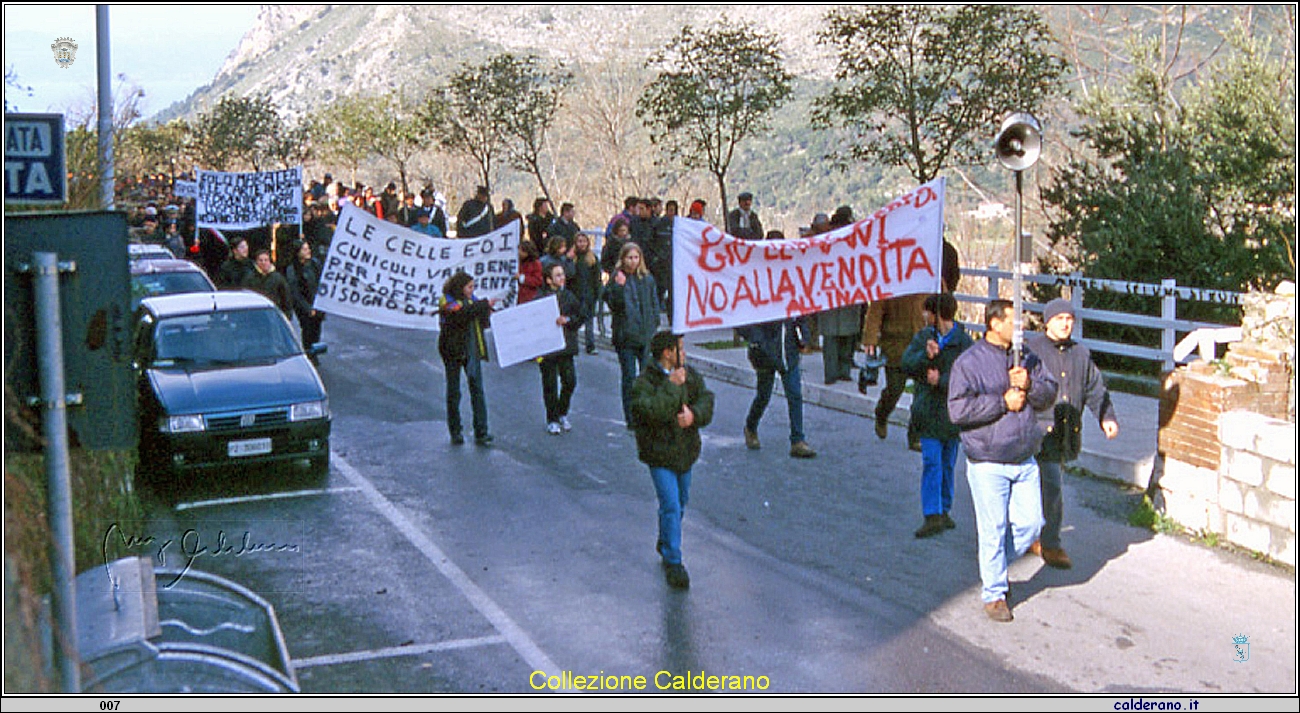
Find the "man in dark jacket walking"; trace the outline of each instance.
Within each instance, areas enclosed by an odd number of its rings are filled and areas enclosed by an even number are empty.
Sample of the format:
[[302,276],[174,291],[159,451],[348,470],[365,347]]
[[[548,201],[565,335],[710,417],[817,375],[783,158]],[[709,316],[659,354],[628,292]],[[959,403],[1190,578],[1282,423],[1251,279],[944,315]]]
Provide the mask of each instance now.
[[639,375],[633,391],[632,414],[639,459],[649,467],[658,500],[659,533],[656,548],[662,559],[669,585],[675,588],[689,588],[689,576],[682,562],[681,521],[688,501],[692,470],[701,450],[700,430],[712,421],[715,395],[707,389],[701,375],[685,364],[681,337],[663,330],[652,337],[650,348],[656,363]]
[[803,344],[803,317],[744,326],[736,331],[749,344],[748,358],[756,373],[756,390],[746,418],[744,436],[747,447],[757,451],[761,446],[757,433],[759,423],[769,403],[775,383],[776,375],[780,374],[786,398],[790,425],[790,456],[797,458],[814,458],[816,453],[806,441],[803,429],[803,408],[800,363],[800,349]]
[[[975,511],[984,612],[996,622],[1010,622],[1013,618],[1008,602],[1008,561],[1023,554],[1037,538],[1043,522],[1038,467],[1034,459],[1042,437],[1035,413],[1050,408],[1056,398],[1057,386],[1033,352],[1026,352],[1018,365],[1013,359],[1014,319],[1012,302],[994,299],[985,310],[986,335],[955,360],[949,380],[948,407],[951,422],[962,429],[961,440],[967,455],[967,476]],[[1008,533],[1012,541],[1008,552]]]
[[1027,335],[1026,344],[1042,361],[1046,369],[1058,383],[1058,393],[1054,409],[1041,413],[1039,420],[1047,432],[1037,459],[1039,467],[1043,510],[1045,521],[1040,540],[1030,548],[1050,566],[1061,569],[1071,569],[1072,562],[1062,547],[1060,535],[1063,511],[1062,472],[1064,463],[1076,459],[1080,451],[1083,410],[1085,406],[1096,416],[1107,440],[1118,436],[1119,426],[1111,400],[1100,371],[1093,362],[1088,348],[1072,339],[1075,320],[1073,305],[1060,298],[1051,301],[1044,307],[1045,332]]

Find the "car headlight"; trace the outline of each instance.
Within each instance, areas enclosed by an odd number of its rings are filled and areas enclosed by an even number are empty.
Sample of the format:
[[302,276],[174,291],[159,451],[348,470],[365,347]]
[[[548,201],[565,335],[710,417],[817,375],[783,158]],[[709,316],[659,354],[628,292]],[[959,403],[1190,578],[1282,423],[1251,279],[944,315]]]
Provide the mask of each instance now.
[[201,432],[205,430],[206,426],[202,415],[181,415],[166,417],[161,424],[161,431],[168,433]]
[[290,409],[289,421],[294,422],[315,419],[327,418],[328,414],[328,404],[327,400],[313,401],[293,404]]

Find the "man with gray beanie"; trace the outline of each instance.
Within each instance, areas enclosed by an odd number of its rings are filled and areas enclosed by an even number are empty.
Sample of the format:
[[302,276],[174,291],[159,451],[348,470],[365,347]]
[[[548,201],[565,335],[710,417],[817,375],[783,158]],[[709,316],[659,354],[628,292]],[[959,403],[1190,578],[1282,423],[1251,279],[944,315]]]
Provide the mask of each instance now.
[[1085,406],[1096,416],[1106,439],[1114,439],[1120,431],[1114,408],[1100,370],[1092,361],[1089,348],[1072,339],[1075,323],[1074,309],[1070,302],[1057,298],[1047,304],[1043,312],[1044,332],[1026,334],[1026,346],[1041,359],[1045,368],[1059,384],[1054,408],[1040,413],[1040,421],[1046,431],[1037,460],[1039,465],[1043,512],[1045,521],[1039,540],[1030,548],[1051,567],[1068,570],[1073,564],[1061,545],[1060,533],[1063,513],[1062,480],[1063,464],[1077,458],[1080,451],[1083,410]]

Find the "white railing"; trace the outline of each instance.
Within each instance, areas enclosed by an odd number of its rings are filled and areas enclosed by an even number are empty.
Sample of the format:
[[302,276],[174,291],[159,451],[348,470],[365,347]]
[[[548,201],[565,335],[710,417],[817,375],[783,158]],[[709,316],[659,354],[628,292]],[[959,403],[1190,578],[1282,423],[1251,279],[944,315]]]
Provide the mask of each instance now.
[[[1201,322],[1178,318],[1178,301],[1210,302],[1223,305],[1239,305],[1241,293],[1178,286],[1174,279],[1165,279],[1158,284],[1087,278],[1076,272],[1068,275],[1024,274],[1023,282],[1069,288],[1069,300],[1074,307],[1076,317],[1074,338],[1088,346],[1092,351],[1160,362],[1165,370],[1171,370],[1176,363],[1175,351],[1180,335],[1203,329],[1212,330],[1229,325]],[[1119,324],[1161,331],[1160,349],[1085,338],[1084,321]],[[1087,292],[1100,292],[1157,297],[1162,301],[1160,317],[1082,307]],[[982,277],[988,280],[987,295],[957,294],[957,301],[983,305],[999,297],[1002,282],[1013,280],[1013,274],[994,265],[986,269],[962,267],[962,277]],[[1025,309],[1041,314],[1044,305],[1024,302]],[[967,325],[982,331],[983,325]]]

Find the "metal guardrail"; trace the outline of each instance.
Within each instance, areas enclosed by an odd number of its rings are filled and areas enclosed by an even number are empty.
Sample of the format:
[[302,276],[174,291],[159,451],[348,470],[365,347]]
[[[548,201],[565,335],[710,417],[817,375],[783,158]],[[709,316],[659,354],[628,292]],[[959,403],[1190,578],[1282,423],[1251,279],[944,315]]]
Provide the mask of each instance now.
[[[1223,305],[1241,305],[1241,293],[1179,286],[1174,279],[1166,279],[1157,284],[1087,278],[1077,272],[1065,275],[1024,274],[1021,279],[1030,283],[1070,288],[1069,302],[1074,306],[1076,317],[1074,338],[1089,347],[1092,351],[1161,362],[1165,370],[1172,370],[1176,361],[1174,353],[1180,334],[1187,334],[1202,329],[1215,329],[1230,325],[1203,322],[1177,318],[1178,302],[1183,301],[1211,302]],[[1158,317],[1082,307],[1086,292],[1101,292],[1156,297],[1161,300],[1161,313]],[[1083,333],[1085,321],[1125,325],[1161,331],[1161,347],[1157,348],[1139,346],[1086,338]],[[999,270],[997,264],[987,268],[963,268],[962,277],[985,277],[988,281],[987,295],[955,294],[959,302],[986,304],[999,296],[1002,281],[1014,278],[1012,272]],[[1026,302],[1025,309],[1041,314],[1044,305]],[[982,325],[967,325],[982,331]]]

